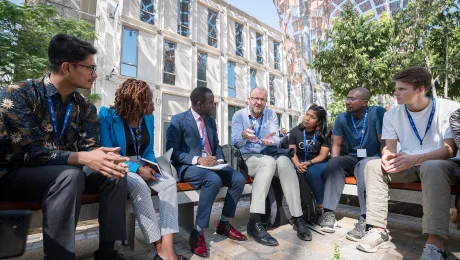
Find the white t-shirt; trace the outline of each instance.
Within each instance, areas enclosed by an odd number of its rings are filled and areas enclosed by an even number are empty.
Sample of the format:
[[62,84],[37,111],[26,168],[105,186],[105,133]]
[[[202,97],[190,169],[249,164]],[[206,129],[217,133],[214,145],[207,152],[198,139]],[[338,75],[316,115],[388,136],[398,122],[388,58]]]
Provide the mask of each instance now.
[[391,109],[384,114],[382,135],[382,139],[395,139],[399,141],[401,149],[400,151],[409,154],[413,154],[426,153],[441,148],[444,144],[444,139],[452,138],[451,128],[450,130],[449,120],[451,113],[460,108],[460,103],[449,100],[438,98],[436,98],[436,109],[431,127],[425,137],[424,136],[432,108],[432,100],[430,103],[425,109],[419,112],[409,112],[414,122],[420,137],[423,139],[423,147],[420,146],[420,142],[415,133],[409,121],[404,105],[399,105]]

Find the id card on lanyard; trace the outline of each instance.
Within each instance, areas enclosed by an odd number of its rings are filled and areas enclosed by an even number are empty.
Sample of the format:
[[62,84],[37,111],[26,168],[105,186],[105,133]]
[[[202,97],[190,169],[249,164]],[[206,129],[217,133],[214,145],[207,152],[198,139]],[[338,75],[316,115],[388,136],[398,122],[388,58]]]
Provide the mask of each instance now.
[[61,139],[68,124],[73,105],[73,100],[69,101],[66,111],[62,128],[60,134],[59,134],[57,125],[57,121],[54,109],[54,105],[53,105],[51,97],[48,97],[48,106],[50,114],[52,127],[54,132],[57,149],[59,149]]
[[133,142],[134,150],[136,154],[137,162],[135,163],[141,163],[141,159],[140,150],[142,139],[142,123],[143,119],[141,116],[138,121],[138,129],[139,130],[135,131],[139,133],[135,135],[131,125],[129,123],[128,125],[132,138]]
[[362,158],[367,157],[367,150],[362,148],[363,143],[367,125],[367,121],[368,113],[369,108],[367,108],[363,119],[363,126],[361,131],[361,135],[359,132],[353,116],[351,114],[351,119],[356,133],[359,139],[359,149],[357,149],[357,156],[358,158]]
[[[307,161],[308,159],[308,151],[309,145],[307,145],[306,130],[303,132],[304,138],[304,154],[305,156],[304,161]],[[313,138],[311,146],[311,150],[313,150],[316,142],[316,133],[315,131]]]
[[208,156],[208,154],[205,150],[205,143],[207,136],[207,131],[206,126],[204,126],[203,133],[203,135],[201,139],[200,138],[201,152],[201,157],[203,157],[203,158]]
[[432,105],[432,109],[430,115],[423,138],[422,139],[418,132],[418,131],[406,105],[404,105],[408,119],[413,130],[416,136],[419,141],[420,147],[421,149],[419,150],[423,150],[423,141],[429,131],[430,128],[434,118],[434,116],[436,109],[436,99],[432,97],[431,96]]
[[[258,153],[260,153],[262,149],[262,146],[259,140],[257,143],[252,143],[250,144],[250,148],[251,152]],[[263,119],[263,115],[262,115],[259,120],[258,123],[258,130],[254,133],[258,140],[259,138],[260,140],[260,136]],[[253,125],[253,119],[251,115],[249,115],[250,124]]]

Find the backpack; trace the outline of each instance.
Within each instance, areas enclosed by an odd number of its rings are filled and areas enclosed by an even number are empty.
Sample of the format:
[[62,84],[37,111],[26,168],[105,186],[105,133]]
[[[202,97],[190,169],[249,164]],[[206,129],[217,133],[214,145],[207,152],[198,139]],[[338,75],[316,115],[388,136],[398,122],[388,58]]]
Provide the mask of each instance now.
[[317,207],[316,199],[315,198],[310,185],[306,179],[304,174],[298,174],[300,193],[301,201],[301,205],[303,213],[303,218],[305,222],[311,225],[315,225],[320,214],[319,210]]

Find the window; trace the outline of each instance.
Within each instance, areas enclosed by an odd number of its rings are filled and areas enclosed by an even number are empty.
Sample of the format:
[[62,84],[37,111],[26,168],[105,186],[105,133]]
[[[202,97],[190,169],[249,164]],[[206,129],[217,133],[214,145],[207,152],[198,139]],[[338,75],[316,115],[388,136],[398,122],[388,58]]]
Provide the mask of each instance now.
[[154,24],[154,0],[142,0],[141,3],[141,9],[140,16],[140,20],[149,24]]
[[287,89],[288,105],[288,109],[291,109],[292,105],[291,100],[291,83],[289,77],[287,80]]
[[235,24],[235,28],[236,32],[235,36],[236,48],[236,55],[242,57],[243,57],[243,25],[236,23]]
[[166,84],[175,85],[175,78],[176,74],[175,67],[175,55],[176,43],[165,40],[164,43],[164,60],[163,79],[163,83]]
[[178,16],[178,34],[187,37],[189,36],[189,0],[178,0],[179,5]]
[[276,113],[278,122],[278,129],[281,124],[281,114],[280,113]]
[[235,63],[231,62],[228,62],[228,96],[231,97],[236,97],[236,93],[235,78]]
[[250,88],[251,90],[257,87],[256,81],[256,77],[257,71],[256,69],[250,68]]
[[228,105],[228,144],[231,144],[231,140],[232,130],[231,132],[232,126],[232,121],[233,115],[239,110],[243,108],[241,107]]
[[208,9],[208,45],[213,47],[216,48],[217,48],[217,29],[216,25],[217,13],[216,13],[213,11]]
[[206,77],[207,65],[207,53],[204,53],[198,52],[197,59],[198,57],[197,68],[197,87],[206,87],[207,85]]
[[275,89],[274,82],[275,76],[270,74],[269,77],[269,83],[270,105],[275,105]]
[[274,42],[274,68],[278,70],[280,69],[279,58],[279,44],[278,42]]
[[256,41],[257,63],[262,64],[263,64],[262,44],[262,35],[260,34],[256,34]]
[[292,115],[289,115],[289,127],[291,130],[294,126],[293,123],[293,119]]
[[121,75],[136,78],[137,76],[137,41],[138,31],[125,27],[123,28],[122,51],[121,58],[120,73]]

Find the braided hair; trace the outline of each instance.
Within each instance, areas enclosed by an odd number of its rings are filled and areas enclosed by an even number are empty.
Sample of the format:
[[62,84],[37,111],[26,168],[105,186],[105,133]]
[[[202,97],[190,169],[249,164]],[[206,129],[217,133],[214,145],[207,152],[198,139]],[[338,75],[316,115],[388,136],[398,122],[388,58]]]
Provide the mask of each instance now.
[[141,80],[131,79],[127,79],[120,88],[118,88],[115,94],[115,101],[113,107],[117,115],[118,115],[124,120],[128,122],[134,121],[138,120],[139,116],[145,115],[145,111],[150,101],[148,99],[149,95],[147,94],[151,91],[147,83]]

